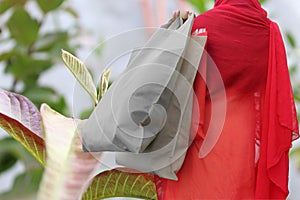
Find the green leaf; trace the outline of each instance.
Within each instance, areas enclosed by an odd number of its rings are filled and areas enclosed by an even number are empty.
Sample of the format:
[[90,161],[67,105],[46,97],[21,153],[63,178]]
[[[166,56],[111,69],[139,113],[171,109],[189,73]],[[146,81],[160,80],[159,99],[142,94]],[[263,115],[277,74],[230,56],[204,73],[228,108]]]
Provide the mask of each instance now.
[[69,38],[68,32],[55,32],[53,33],[47,33],[43,35],[40,36],[35,43],[33,49],[37,52],[45,52],[52,51],[53,49],[57,50],[57,49],[59,50],[66,46],[67,46]]
[[296,48],[296,43],[294,38],[290,32],[286,32],[286,34],[285,34],[289,43],[292,48]]
[[209,3],[211,3],[214,1],[210,0],[185,0],[194,6],[200,14],[201,13],[202,13],[206,11],[207,9],[206,5]]
[[13,1],[9,0],[3,0],[0,5],[0,14],[4,13],[6,11],[13,5]]
[[115,169],[100,173],[95,177],[89,187],[83,195],[82,200],[96,200],[105,198],[116,197],[129,197],[145,199],[152,199],[154,200],[158,199],[156,192],[156,186],[154,182],[154,175],[150,174],[140,173],[133,173],[125,172]]
[[75,11],[77,10],[75,10],[71,7],[68,7],[64,8],[65,11],[75,18],[79,18],[78,13]]
[[294,91],[294,97],[295,101],[300,102],[300,93],[299,95],[297,91]]
[[73,36],[69,34],[71,33],[60,31],[58,32],[47,33],[45,34],[40,36],[34,44],[32,50],[33,48],[35,52],[41,53],[40,52],[47,54],[47,58],[55,61],[60,62],[61,60],[61,49],[67,49],[69,52],[74,53],[76,48],[77,50],[76,44],[72,43],[71,45],[70,38]]
[[0,4],[0,14],[4,13],[6,11],[12,7],[16,5],[23,5],[25,4],[27,0],[2,0]]
[[45,13],[49,12],[49,11],[57,9],[63,2],[63,0],[37,0],[37,2],[42,11]]
[[41,87],[37,85],[31,87],[27,90],[25,90],[22,94],[27,97],[38,107],[39,107],[44,103],[48,104],[49,106],[58,111],[65,114],[68,114],[69,112],[66,102],[63,96],[57,93],[53,88],[47,87]]
[[46,136],[47,157],[45,173],[44,173],[38,196],[38,200],[67,199],[79,199],[81,194],[87,187],[90,179],[94,173],[98,168],[100,164],[98,160],[101,153],[95,153],[83,152],[82,149],[81,138],[77,131],[77,125],[82,122],[73,118],[67,118],[54,111],[47,105],[43,104],[41,108],[41,113],[44,125]]
[[12,167],[17,161],[18,159],[13,153],[11,150],[11,146],[6,144],[9,143],[5,141],[7,141],[7,138],[5,138],[0,141],[0,173],[1,173]]
[[39,25],[37,21],[32,18],[31,17],[26,10],[17,7],[12,15],[9,19],[7,23],[12,39],[13,38],[18,42],[25,45],[29,45],[33,43],[37,38],[39,30]]
[[3,138],[5,139],[0,140],[0,174],[3,168],[8,166],[7,170],[8,169],[14,165],[17,160],[21,161],[24,165],[26,170],[29,170],[40,167],[40,165],[30,153],[24,149],[24,147],[17,142],[17,141],[10,137]]
[[[8,65],[5,71],[14,75],[17,79],[21,80],[25,80],[25,82],[28,78],[32,78],[35,76],[33,75],[38,75],[44,71],[48,69],[52,66],[52,62],[49,60],[40,60],[34,59],[28,56],[18,56],[11,60],[11,65]],[[35,77],[38,78],[38,77],[39,76]]]
[[16,163],[18,159],[10,152],[2,152],[0,149],[0,174],[5,171],[9,169]]
[[84,110],[80,115],[80,119],[88,119],[92,113],[94,109],[95,108],[89,108],[91,109]]
[[290,156],[292,156],[296,158],[296,162],[299,169],[300,169],[300,147],[296,147],[298,148],[293,148],[290,153]]
[[109,85],[109,78],[111,73],[111,69],[107,69],[109,70],[104,71],[101,76],[100,81],[99,88],[98,101],[100,101],[104,94],[107,90]]
[[288,68],[290,75],[292,75],[296,73],[297,71],[297,65],[294,64],[294,65],[289,66]]
[[36,169],[29,170],[17,176],[17,177],[14,182],[12,189],[8,192],[1,194],[0,195],[0,199],[11,200],[21,200],[19,199],[25,200],[29,200],[36,199],[36,193],[37,193],[43,172],[44,171],[40,168],[36,168]]
[[44,146],[44,142],[42,138],[41,119],[40,114],[35,106],[25,97],[21,95],[13,93],[0,89],[0,127],[4,129],[8,133],[17,141],[21,144],[44,166],[45,155]]
[[19,56],[19,53],[15,51],[10,51],[0,54],[0,63],[2,61],[6,61],[11,58],[15,56]]
[[293,156],[299,154],[300,156],[300,147],[295,147],[297,148],[292,148],[292,149],[289,154],[291,155],[289,156]]
[[88,93],[91,97],[94,102],[95,106],[98,102],[97,97],[97,91],[92,79],[92,78],[88,70],[81,60],[80,60],[73,55],[68,52],[64,50],[62,50],[62,58],[65,64],[72,73],[77,80]]

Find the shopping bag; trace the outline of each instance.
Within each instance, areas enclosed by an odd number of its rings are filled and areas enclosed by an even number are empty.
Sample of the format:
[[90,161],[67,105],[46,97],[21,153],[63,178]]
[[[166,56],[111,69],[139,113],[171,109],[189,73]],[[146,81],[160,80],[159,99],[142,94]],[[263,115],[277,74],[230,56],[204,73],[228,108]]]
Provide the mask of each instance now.
[[118,152],[116,155],[116,162],[127,167],[146,172],[152,172],[162,177],[177,180],[176,173],[182,164],[189,144],[193,97],[193,83],[205,44],[206,40],[205,36],[199,37],[191,36],[191,29],[194,18],[192,14],[184,23],[180,17],[175,20],[171,20],[161,28],[155,31],[152,36],[143,47],[135,49],[132,53],[130,60],[125,71],[113,83],[101,100],[82,129],[82,141],[84,150],[89,152],[102,151],[111,151]]

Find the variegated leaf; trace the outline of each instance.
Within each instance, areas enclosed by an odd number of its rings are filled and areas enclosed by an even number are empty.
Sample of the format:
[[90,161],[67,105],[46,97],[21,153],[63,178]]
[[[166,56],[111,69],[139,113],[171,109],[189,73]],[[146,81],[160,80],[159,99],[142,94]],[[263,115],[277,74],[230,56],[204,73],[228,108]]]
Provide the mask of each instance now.
[[101,76],[100,81],[99,88],[98,101],[100,101],[100,100],[103,96],[106,91],[107,91],[109,83],[109,78],[111,73],[111,69],[107,69],[109,70],[104,71]]
[[47,105],[43,104],[41,108],[41,113],[46,135],[46,142],[47,156],[45,172],[43,177],[38,196],[38,200],[50,200],[55,199],[64,200],[79,199],[82,193],[87,187],[93,175],[100,164],[98,160],[101,154],[102,153],[87,153],[82,151],[82,147],[80,135],[76,131],[79,123],[83,122],[72,118],[67,118],[54,111]]
[[32,102],[25,97],[21,95],[13,93],[0,89],[0,127],[4,129],[8,133],[16,140],[24,146],[42,165],[44,165],[45,157],[45,153],[44,142],[42,136],[41,121],[41,117],[39,112]]
[[94,178],[91,184],[82,197],[83,200],[95,200],[113,197],[129,197],[145,199],[156,200],[157,198],[156,187],[154,181],[154,175],[150,174],[140,173],[131,173],[118,170],[114,169],[100,173]]
[[92,79],[92,78],[88,70],[84,64],[83,62],[73,55],[68,52],[64,50],[62,50],[62,58],[64,62],[67,67],[72,73],[77,80],[88,93],[91,97],[95,104],[95,106],[98,102],[97,97],[97,91]]

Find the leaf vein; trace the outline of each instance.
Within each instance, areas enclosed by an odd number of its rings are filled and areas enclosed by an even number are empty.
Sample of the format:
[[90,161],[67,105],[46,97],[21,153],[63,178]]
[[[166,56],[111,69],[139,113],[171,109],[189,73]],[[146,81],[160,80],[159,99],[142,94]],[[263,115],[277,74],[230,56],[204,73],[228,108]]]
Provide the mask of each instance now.
[[121,172],[117,178],[116,183],[114,189],[113,194],[116,194],[116,192],[118,185],[120,179],[122,175],[122,174]]
[[109,174],[109,178],[108,176],[106,183],[105,181],[105,184],[103,188],[102,195],[104,198],[106,188],[111,178],[112,174],[113,173]]
[[138,175],[138,176],[135,180],[132,186],[131,185],[130,194],[131,194],[134,187],[138,180],[141,176],[142,175]]

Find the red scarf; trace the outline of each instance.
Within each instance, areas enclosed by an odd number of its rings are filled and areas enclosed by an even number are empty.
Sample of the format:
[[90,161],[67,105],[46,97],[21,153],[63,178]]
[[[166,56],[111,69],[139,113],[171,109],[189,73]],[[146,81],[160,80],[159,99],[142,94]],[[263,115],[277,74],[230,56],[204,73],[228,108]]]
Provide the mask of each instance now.
[[[257,174],[255,196],[257,198],[271,199],[276,198],[285,199],[288,194],[288,154],[292,141],[299,137],[298,123],[294,100],[289,75],[285,50],[280,31],[278,25],[270,20],[268,20],[270,33],[269,38],[269,58],[266,85],[266,89],[263,112],[262,129],[260,139],[260,156],[257,169]],[[249,12],[253,12],[253,8],[266,17],[266,11],[262,9],[258,1],[256,0],[217,0],[215,4],[215,9],[221,8],[220,9],[230,6],[233,13],[234,11],[234,4],[244,4],[249,7]],[[249,19],[245,17],[244,19],[240,18],[245,22],[249,21]],[[242,28],[243,22],[235,28]],[[253,38],[254,43],[260,41],[255,41],[255,36]],[[238,38],[236,39],[243,40],[243,38]],[[219,19],[211,19],[215,20]]]
[[[299,136],[297,117],[288,70],[285,50],[281,35],[277,24],[268,19],[266,11],[261,8],[258,0],[217,0],[213,9],[201,15],[195,19],[193,30],[200,28],[207,28],[208,34],[207,51],[219,68],[221,74],[225,85],[227,98],[237,98],[229,95],[238,95],[242,96],[245,93],[253,94],[252,90],[256,92],[255,79],[262,84],[261,90],[263,99],[260,118],[261,126],[259,133],[259,144],[260,151],[259,158],[256,169],[254,192],[253,196],[257,199],[286,199],[288,192],[288,154],[291,147],[292,140],[297,139]],[[189,191],[197,193],[197,190],[205,190],[203,183],[207,182],[213,194],[214,189],[210,180],[201,180],[202,189],[197,186],[197,180],[201,179],[201,173],[197,174],[198,166],[205,166],[205,158],[200,161],[197,152],[201,146],[201,139],[195,141],[189,150],[182,170],[178,173],[179,181],[175,182],[164,180],[158,181],[158,194],[161,199],[190,198],[202,198],[189,193]],[[195,84],[195,92],[199,99],[205,95],[199,86],[201,79],[196,77]],[[255,48],[246,48],[246,52],[235,51],[235,45],[239,46],[244,45],[251,45]],[[198,134],[199,138],[205,138],[205,126],[208,122],[201,122],[204,128],[199,128]],[[234,132],[235,126],[239,126],[239,122],[233,122],[229,120],[227,122]],[[231,110],[230,114],[239,114],[238,108],[236,112]],[[261,47],[265,48],[260,52],[254,50]],[[208,78],[214,84],[213,76]],[[235,134],[243,134],[238,131],[241,127],[238,128]],[[235,102],[229,102],[229,104],[234,106]],[[228,191],[228,196],[233,192],[237,191]],[[226,183],[226,177],[223,177],[224,183]],[[236,93],[241,90],[241,94]],[[251,102],[251,98],[246,101]],[[211,154],[210,159],[215,154]],[[240,198],[236,195],[235,199]],[[246,96],[241,98],[250,98]],[[217,156],[214,161],[217,162]],[[219,140],[226,138],[225,136]],[[254,189],[250,189],[252,193]],[[247,114],[240,116],[247,116]]]
[[297,116],[292,91],[287,64],[285,49],[283,43],[279,28],[277,24],[271,21],[270,22],[270,33],[269,54],[268,75],[267,80],[265,101],[264,105],[263,126],[261,137],[260,157],[258,165],[256,189],[256,198],[266,198],[270,199],[277,198],[286,199],[288,192],[288,170],[289,166],[288,161],[288,154],[291,147],[291,142],[299,137],[298,124]]

